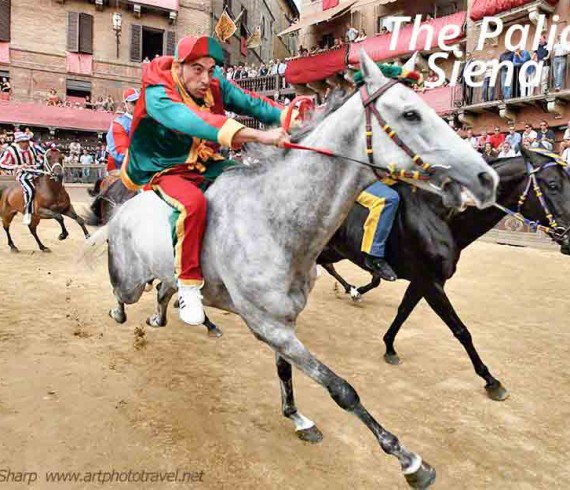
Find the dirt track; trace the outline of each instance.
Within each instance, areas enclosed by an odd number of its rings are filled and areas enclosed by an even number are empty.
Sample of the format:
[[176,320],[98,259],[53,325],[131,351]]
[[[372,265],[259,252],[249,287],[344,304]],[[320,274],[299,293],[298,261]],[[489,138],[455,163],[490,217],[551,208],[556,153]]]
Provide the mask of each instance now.
[[[23,253],[11,255],[2,237],[0,255],[2,269],[0,319],[0,470],[39,472],[34,488],[186,488],[180,484],[46,484],[44,471],[204,471],[202,482],[189,485],[201,488],[388,489],[407,488],[395,459],[384,456],[365,427],[339,409],[324,390],[295,371],[294,378],[298,408],[318,424],[326,439],[316,447],[297,440],[289,421],[280,416],[279,390],[272,352],[253,337],[239,318],[212,310],[211,317],[226,333],[220,340],[208,339],[204,329],[184,327],[171,310],[169,326],[160,330],[145,328],[143,341],[134,332],[151,312],[155,293],[148,293],[141,304],[128,308],[129,322],[118,328],[106,314],[113,300],[103,261],[92,272],[75,260],[83,242],[77,225],[70,224],[71,239],[59,244],[55,224],[42,222],[39,234],[54,253],[41,255],[17,218],[13,236]],[[479,242],[464,255],[459,272],[447,289],[460,314],[470,328],[482,358],[512,394],[503,404],[489,400],[460,345],[423,302],[403,329],[397,347],[404,363],[397,368],[383,363],[381,337],[392,318],[407,283],[399,282],[370,293],[360,307],[335,297],[331,278],[320,279],[297,329],[306,345],[357,389],[366,407],[409,448],[418,452],[438,470],[437,489],[501,489],[568,488],[570,471],[567,460],[570,449],[570,361],[569,288],[570,258],[549,251],[506,247]],[[368,277],[347,263],[339,269],[354,281],[363,283]],[[0,488],[24,488],[22,484],[11,483]]]

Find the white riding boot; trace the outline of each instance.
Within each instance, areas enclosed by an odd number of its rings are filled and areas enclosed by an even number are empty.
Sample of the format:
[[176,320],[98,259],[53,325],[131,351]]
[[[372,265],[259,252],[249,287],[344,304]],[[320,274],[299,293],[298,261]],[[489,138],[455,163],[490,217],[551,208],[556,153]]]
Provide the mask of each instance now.
[[202,303],[202,296],[200,290],[201,286],[194,286],[184,285],[179,282],[178,283],[179,314],[181,320],[185,323],[191,325],[200,325],[204,323],[205,319],[205,315]]
[[26,225],[30,225],[32,221],[32,215],[28,213],[25,213],[23,217],[23,224]]

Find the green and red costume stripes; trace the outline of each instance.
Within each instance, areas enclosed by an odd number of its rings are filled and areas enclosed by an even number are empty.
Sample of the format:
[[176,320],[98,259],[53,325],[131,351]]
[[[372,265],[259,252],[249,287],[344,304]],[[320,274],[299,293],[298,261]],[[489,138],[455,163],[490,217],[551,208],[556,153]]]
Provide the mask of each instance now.
[[129,150],[121,169],[121,178],[128,188],[135,189],[149,183],[155,192],[174,209],[172,219],[177,277],[182,283],[191,284],[201,283],[203,279],[199,263],[201,243],[206,221],[206,200],[200,190],[207,182],[211,182],[232,162],[224,159],[217,153],[219,146],[231,147],[234,135],[245,126],[225,115],[225,110],[255,118],[267,125],[279,125],[285,115],[285,109],[269,99],[247,91],[225,79],[220,69],[216,67],[210,88],[204,100],[194,100],[185,90],[177,78],[176,65],[173,57],[161,57],[153,61],[144,72],[142,91],[134,112]]

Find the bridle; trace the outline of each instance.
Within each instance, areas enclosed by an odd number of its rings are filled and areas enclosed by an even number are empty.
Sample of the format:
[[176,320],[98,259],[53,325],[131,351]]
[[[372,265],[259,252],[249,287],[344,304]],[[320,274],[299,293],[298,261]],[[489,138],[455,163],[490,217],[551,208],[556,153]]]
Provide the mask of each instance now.
[[[554,167],[558,165],[565,167],[568,166],[557,155],[531,149],[530,151],[554,157],[554,160],[547,162],[539,167],[534,168],[529,161],[525,161],[528,180],[524,190],[518,199],[516,211],[511,210],[497,203],[494,206],[521,222],[527,225],[533,232],[540,231],[545,233],[558,243],[562,242],[570,232],[570,227],[564,228],[558,225],[545,199],[537,180],[537,175],[545,169]],[[525,217],[522,210],[532,189],[544,212],[550,226],[544,226],[538,221],[531,220]]]
[[[336,153],[324,148],[311,147],[289,142],[284,144],[285,148],[311,151],[331,157],[335,157],[354,162],[372,168],[378,179],[389,178],[396,180],[403,179],[426,181],[431,179],[437,168],[449,168],[442,165],[430,165],[404,143],[380,114],[374,103],[391,88],[401,81],[394,79],[388,82],[372,94],[368,92],[367,86],[363,85],[359,90],[365,110],[366,122],[366,150],[368,161],[357,159]],[[397,170],[396,165],[392,163],[386,168],[376,165],[373,158],[372,135],[372,116],[373,114],[382,129],[399,148],[409,155],[416,166],[421,167],[418,171]],[[311,98],[306,96],[298,96],[290,103],[283,126],[286,131],[289,129],[294,107],[298,104],[300,109],[308,110],[313,108],[314,104]]]
[[[55,167],[61,167],[61,176],[64,171],[62,164],[59,162],[52,164],[50,162],[48,156],[52,150],[52,147],[44,153],[43,164],[45,168],[44,174],[48,175],[54,180],[59,175],[54,172]],[[55,150],[58,151],[60,150]]]

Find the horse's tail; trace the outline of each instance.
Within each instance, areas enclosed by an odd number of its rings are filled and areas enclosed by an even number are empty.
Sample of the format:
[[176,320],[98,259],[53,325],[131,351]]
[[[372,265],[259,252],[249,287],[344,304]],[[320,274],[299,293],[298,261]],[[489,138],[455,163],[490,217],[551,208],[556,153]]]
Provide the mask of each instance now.
[[83,253],[80,258],[85,262],[92,268],[98,258],[104,253],[103,248],[107,242],[108,238],[108,225],[105,225],[95,232],[87,241],[84,247]]

